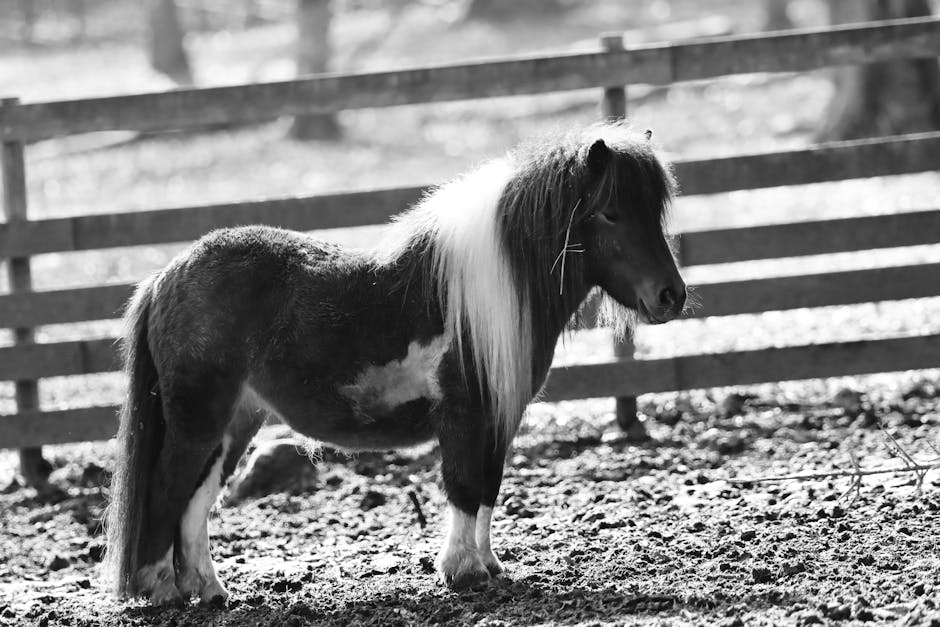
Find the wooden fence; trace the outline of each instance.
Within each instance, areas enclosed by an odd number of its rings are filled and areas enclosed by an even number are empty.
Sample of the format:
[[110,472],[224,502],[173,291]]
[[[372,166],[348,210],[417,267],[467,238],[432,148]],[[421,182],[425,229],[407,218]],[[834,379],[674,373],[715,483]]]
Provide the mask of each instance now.
[[[330,75],[287,82],[82,100],[24,104],[7,98],[0,109],[6,223],[0,223],[0,258],[7,258],[12,292],[0,296],[0,327],[14,328],[16,345],[0,348],[0,379],[17,381],[17,413],[0,417],[0,448],[105,439],[116,431],[116,408],[110,405],[46,412],[37,406],[36,379],[112,371],[117,368],[113,339],[34,343],[32,330],[35,326],[115,318],[131,292],[131,284],[32,292],[28,259],[36,254],[191,241],[213,228],[251,223],[263,223],[304,230],[353,227],[381,223],[419,197],[423,188],[388,189],[195,207],[36,220],[26,219],[24,143],[54,136],[104,130],[174,130],[305,113],[605,87],[605,112],[615,114],[624,83],[667,83],[750,72],[800,71],[833,65],[870,63],[890,59],[930,58],[940,56],[940,18],[919,18],[860,25],[620,49],[607,37],[604,51],[350,75]],[[666,359],[635,360],[628,356],[611,362],[553,369],[545,400],[573,399],[925,368],[940,366],[940,335],[922,336],[684,356]],[[675,169],[685,195],[702,194],[940,170],[940,132],[820,145],[797,150],[678,162]],[[686,266],[940,243],[940,209],[909,213],[691,232],[680,238],[680,258]],[[717,316],[940,295],[940,264],[916,265],[709,284],[698,290],[704,305],[698,315]]]

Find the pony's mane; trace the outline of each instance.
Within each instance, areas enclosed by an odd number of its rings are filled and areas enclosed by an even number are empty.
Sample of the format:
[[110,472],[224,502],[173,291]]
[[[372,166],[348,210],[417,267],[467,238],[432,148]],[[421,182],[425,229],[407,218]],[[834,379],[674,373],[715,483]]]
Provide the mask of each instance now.
[[[453,340],[462,364],[472,364],[503,437],[511,437],[542,380],[535,364],[551,359],[557,337],[587,293],[585,261],[580,253],[584,223],[615,199],[636,211],[642,227],[652,232],[661,230],[674,189],[673,176],[658,158],[650,142],[621,124],[598,124],[574,133],[556,134],[523,145],[506,155],[433,190],[413,209],[399,216],[390,236],[376,252],[376,260],[384,264],[403,258],[409,250],[430,261],[411,268],[429,283],[429,293],[437,295],[443,312],[445,334]],[[586,160],[591,144],[603,138],[612,157],[600,177],[591,174]],[[622,331],[633,318],[629,311],[607,298],[602,319]]]

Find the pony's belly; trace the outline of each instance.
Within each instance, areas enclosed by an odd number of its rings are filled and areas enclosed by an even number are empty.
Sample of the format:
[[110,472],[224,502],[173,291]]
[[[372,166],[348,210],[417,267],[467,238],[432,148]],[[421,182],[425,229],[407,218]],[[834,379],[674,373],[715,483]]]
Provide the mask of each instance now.
[[366,415],[325,410],[300,415],[281,415],[283,421],[300,433],[315,440],[348,450],[384,450],[411,447],[428,441],[435,436],[430,403],[422,399],[399,406],[394,410],[382,414]]
[[295,430],[310,438],[343,448],[357,450],[379,450],[413,446],[427,441],[435,435],[434,411],[445,395],[438,379],[441,363],[450,346],[449,338],[440,335],[425,341],[411,341],[403,357],[382,363],[368,363],[344,380],[296,381],[287,384],[279,369],[253,373],[245,387],[244,402],[275,415]]
[[432,401],[425,398],[414,399],[386,409],[374,408],[367,413],[350,401],[342,398],[274,398],[246,385],[242,401],[277,418],[299,433],[314,440],[347,450],[385,450],[411,447],[431,440],[436,432]]

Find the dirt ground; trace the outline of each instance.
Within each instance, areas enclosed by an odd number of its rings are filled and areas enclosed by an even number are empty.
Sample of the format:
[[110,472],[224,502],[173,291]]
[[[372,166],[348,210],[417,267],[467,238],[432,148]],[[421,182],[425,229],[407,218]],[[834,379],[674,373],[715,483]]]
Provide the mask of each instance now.
[[931,470],[918,492],[913,473],[867,476],[854,503],[847,478],[740,484],[731,479],[850,468],[853,455],[863,468],[902,466],[890,452],[887,433],[919,461],[937,457],[940,399],[935,381],[898,378],[887,391],[861,397],[845,392],[825,399],[811,394],[779,404],[780,392],[719,400],[703,393],[649,397],[641,406],[654,440],[641,446],[626,441],[613,423],[609,400],[535,407],[511,460],[494,526],[496,550],[508,575],[484,588],[456,593],[437,585],[432,565],[442,534],[435,450],[344,457],[325,450],[312,485],[293,494],[281,493],[218,510],[210,525],[215,559],[232,596],[227,608],[151,608],[139,602],[117,602],[101,589],[97,569],[103,547],[98,521],[105,497],[103,465],[109,465],[103,444],[56,448],[56,490],[44,495],[11,484],[0,498],[0,622],[13,625],[274,625],[555,624],[784,625],[887,623],[911,626],[940,624],[940,474]]

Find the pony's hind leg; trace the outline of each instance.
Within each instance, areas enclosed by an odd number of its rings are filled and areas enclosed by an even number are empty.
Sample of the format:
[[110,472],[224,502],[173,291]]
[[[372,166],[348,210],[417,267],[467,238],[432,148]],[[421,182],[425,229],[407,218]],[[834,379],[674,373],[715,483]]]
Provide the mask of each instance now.
[[152,605],[162,605],[181,602],[182,598],[175,584],[173,544],[170,544],[162,556],[140,568],[136,573],[135,584],[137,590],[148,595]]
[[208,533],[208,516],[222,488],[253,437],[263,423],[264,415],[240,405],[235,411],[235,417],[227,429],[215,458],[210,460],[205,476],[188,503],[180,523],[177,559],[179,570],[176,581],[179,589],[184,596],[198,595],[201,603],[224,604],[228,597],[228,592],[219,580],[211,557]]
[[225,457],[230,446],[230,438],[226,436],[214,456],[208,463],[208,468],[202,481],[190,499],[180,521],[178,539],[176,550],[179,572],[176,578],[176,584],[185,599],[197,594],[202,602],[215,602],[217,598],[224,602],[228,597],[228,592],[219,581],[210,555],[207,522],[209,513],[217,498],[223,482],[222,469]]
[[437,567],[443,582],[451,588],[462,588],[489,580],[489,572],[480,555],[476,537],[477,519],[483,492],[483,450],[484,442],[482,421],[474,420],[470,414],[449,414],[441,419],[438,436],[440,445],[443,483],[448,497],[449,513],[448,528],[444,545],[437,559]]
[[135,578],[137,592],[148,595],[153,605],[178,602],[184,599],[176,583],[174,544],[184,512],[204,481],[205,476],[212,471],[227,427],[231,419],[238,385],[222,385],[220,378],[214,378],[214,385],[201,385],[186,389],[163,382],[163,414],[164,418],[162,444],[151,477],[138,550],[140,567]]
[[138,551],[141,565],[136,576],[136,591],[149,596],[151,603],[157,605],[181,602],[183,597],[176,584],[174,544],[176,533],[184,508],[217,444],[215,440],[209,446],[182,444],[177,437],[171,436],[166,438],[150,483],[150,493]]

